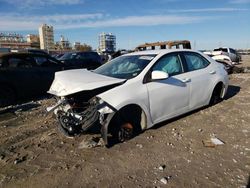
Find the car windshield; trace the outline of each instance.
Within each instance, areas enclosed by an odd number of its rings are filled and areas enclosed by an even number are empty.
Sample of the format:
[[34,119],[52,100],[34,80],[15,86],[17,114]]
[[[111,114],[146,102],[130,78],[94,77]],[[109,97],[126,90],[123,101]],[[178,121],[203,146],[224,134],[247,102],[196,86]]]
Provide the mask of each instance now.
[[59,60],[75,59],[73,58],[75,58],[77,54],[75,53],[66,53],[60,57]]
[[137,76],[149,63],[156,55],[129,55],[124,56],[121,56],[114,59],[98,68],[93,71],[93,72],[107,76],[124,79],[130,79]]

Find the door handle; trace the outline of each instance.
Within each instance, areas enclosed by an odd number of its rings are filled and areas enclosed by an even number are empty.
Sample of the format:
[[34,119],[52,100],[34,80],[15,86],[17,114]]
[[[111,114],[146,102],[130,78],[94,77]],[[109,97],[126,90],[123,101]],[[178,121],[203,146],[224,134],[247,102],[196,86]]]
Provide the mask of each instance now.
[[209,72],[211,74],[215,74],[216,72],[217,71],[213,70]]
[[181,80],[183,83],[186,83],[191,81],[191,79],[189,78],[185,78]]

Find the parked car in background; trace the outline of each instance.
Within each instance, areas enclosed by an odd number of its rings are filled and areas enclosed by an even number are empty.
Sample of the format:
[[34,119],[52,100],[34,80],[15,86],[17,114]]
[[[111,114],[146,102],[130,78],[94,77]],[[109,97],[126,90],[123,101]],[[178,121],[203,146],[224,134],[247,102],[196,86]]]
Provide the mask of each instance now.
[[49,55],[45,50],[37,49],[35,49],[29,48],[25,50],[30,53],[40,54]]
[[227,70],[228,74],[231,74],[232,73],[234,68],[234,64],[233,63],[228,55],[224,55],[218,54],[217,55],[210,51],[200,51],[202,52],[213,59],[217,62],[224,65],[226,70]]
[[239,55],[236,50],[231,48],[225,47],[221,47],[223,48],[218,48],[214,49],[212,53],[214,56],[219,55],[225,55],[229,57],[231,61],[235,64],[235,63],[239,63],[241,59],[240,53]]
[[61,54],[56,54],[50,55],[53,57],[58,60],[60,60],[58,59],[64,55],[64,53],[59,53]]
[[43,54],[25,53],[9,53],[0,55],[0,107],[6,106],[12,104],[19,99],[27,98],[27,97],[45,94],[49,88],[54,78],[54,73],[64,69],[64,64],[48,55]]
[[149,128],[158,123],[210,104],[214,104],[220,101],[225,96],[228,86],[228,75],[223,65],[222,65],[200,52],[181,49],[183,50],[156,50],[136,52],[120,56],[101,66],[93,71],[83,70],[73,70],[57,72],[54,80],[48,92],[58,97],[58,103],[46,110],[53,111],[57,117],[60,130],[65,134],[69,136],[73,136],[89,129],[94,125],[101,125],[101,134],[107,146],[109,135],[118,142],[122,142],[133,137],[142,131]]
[[102,61],[100,56],[99,56],[97,52],[69,52],[67,53],[66,53],[57,60],[59,60],[65,64],[65,66],[66,66],[70,68],[79,68],[94,69],[102,65]]
[[0,54],[7,53],[9,53],[11,49],[9,48],[0,48]]

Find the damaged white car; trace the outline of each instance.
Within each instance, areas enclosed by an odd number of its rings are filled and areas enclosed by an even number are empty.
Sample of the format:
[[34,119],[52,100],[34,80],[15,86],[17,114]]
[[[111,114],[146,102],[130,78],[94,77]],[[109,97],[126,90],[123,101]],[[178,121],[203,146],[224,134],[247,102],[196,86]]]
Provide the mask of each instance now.
[[219,64],[209,57],[199,52],[188,50],[153,50],[130,53],[119,57],[105,64],[93,71],[90,71],[82,69],[57,72],[54,80],[48,93],[52,94],[58,97],[58,103],[52,107],[48,108],[48,111],[54,111],[59,122],[60,129],[68,136],[73,136],[89,129],[95,125],[99,125],[101,129],[101,133],[106,145],[108,145],[110,137],[118,142],[122,142],[133,137],[142,131],[149,128],[158,123],[180,115],[201,107],[219,102],[225,95],[228,85],[228,75],[223,65]]

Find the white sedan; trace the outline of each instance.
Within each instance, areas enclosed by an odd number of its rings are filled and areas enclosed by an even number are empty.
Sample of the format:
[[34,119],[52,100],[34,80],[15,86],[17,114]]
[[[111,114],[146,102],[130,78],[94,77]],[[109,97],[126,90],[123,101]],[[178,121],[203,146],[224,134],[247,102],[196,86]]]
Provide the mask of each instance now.
[[158,123],[172,118],[207,105],[215,104],[221,100],[225,96],[228,86],[228,75],[223,65],[218,63],[209,57],[199,52],[191,50],[153,50],[130,53],[116,58],[93,71],[89,71],[82,69],[57,72],[54,80],[48,93],[52,94],[58,97],[58,103],[52,107],[48,108],[48,111],[54,111],[59,121],[59,127],[62,132],[69,136],[73,136],[89,129],[95,125],[100,126],[102,137],[108,146],[110,138],[118,142],[122,142],[133,137],[142,131],[149,128]]

